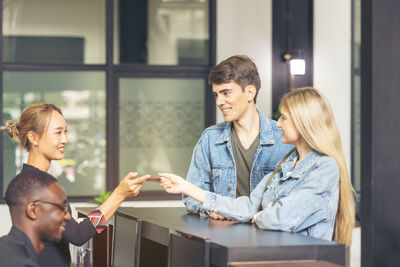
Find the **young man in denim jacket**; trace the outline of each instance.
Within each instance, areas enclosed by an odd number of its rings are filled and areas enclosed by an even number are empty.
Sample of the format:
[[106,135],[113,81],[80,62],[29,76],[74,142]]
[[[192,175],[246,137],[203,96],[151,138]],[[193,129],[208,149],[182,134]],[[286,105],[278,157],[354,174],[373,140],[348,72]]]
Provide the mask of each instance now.
[[[210,127],[204,131],[193,152],[192,158],[186,179],[202,189],[233,198],[244,195],[248,196],[265,175],[273,171],[280,161],[293,146],[281,143],[281,132],[274,121],[262,114],[256,107],[256,99],[261,83],[257,68],[253,61],[246,56],[237,55],[224,60],[212,69],[209,75],[209,82],[212,86],[217,105],[224,117],[224,122]],[[224,219],[220,215],[213,213],[206,214],[199,202],[189,197],[182,196],[188,212],[197,213],[204,216],[208,215],[214,219]]]

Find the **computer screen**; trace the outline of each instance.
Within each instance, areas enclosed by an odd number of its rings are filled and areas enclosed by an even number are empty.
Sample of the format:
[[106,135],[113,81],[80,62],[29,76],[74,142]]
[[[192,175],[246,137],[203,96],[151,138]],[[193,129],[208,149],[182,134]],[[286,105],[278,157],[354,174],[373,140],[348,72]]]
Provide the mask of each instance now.
[[117,267],[131,267],[138,266],[139,259],[141,222],[129,217],[124,216],[116,214],[114,218],[113,244],[112,253],[112,266]]

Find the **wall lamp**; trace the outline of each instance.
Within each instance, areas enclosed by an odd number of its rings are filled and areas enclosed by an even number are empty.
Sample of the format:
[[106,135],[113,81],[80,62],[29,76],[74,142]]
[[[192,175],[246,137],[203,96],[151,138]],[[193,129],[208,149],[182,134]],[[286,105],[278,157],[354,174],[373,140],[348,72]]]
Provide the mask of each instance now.
[[292,53],[287,52],[283,54],[283,57],[288,64],[290,77],[290,89],[292,92],[295,88],[295,75],[305,75],[306,68],[305,67],[305,61],[303,52],[300,50],[296,50]]

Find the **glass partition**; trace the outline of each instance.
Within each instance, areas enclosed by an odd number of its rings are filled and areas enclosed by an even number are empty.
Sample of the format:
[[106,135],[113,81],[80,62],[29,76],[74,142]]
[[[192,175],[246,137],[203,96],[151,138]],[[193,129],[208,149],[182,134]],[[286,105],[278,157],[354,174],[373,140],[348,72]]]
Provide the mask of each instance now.
[[[49,172],[58,179],[66,190],[68,196],[82,196],[95,195],[105,190],[106,140],[105,131],[106,127],[105,96],[105,72],[40,72],[6,71],[3,74],[3,98],[2,109],[4,121],[8,119],[18,120],[24,109],[31,104],[39,102],[46,102],[55,104],[61,108],[67,124],[69,141],[65,148],[64,160],[52,161]],[[3,134],[4,147],[3,152],[3,185],[4,191],[12,178],[20,171],[23,162],[27,161],[27,153],[18,148],[16,143],[7,135]]]
[[[133,170],[154,175],[161,171],[170,171],[185,177],[193,149],[205,126],[214,123],[215,103],[208,90],[207,75],[215,60],[215,42],[215,15],[216,1],[202,0],[1,0],[0,4],[2,25],[0,77],[3,123],[9,119],[16,120],[27,106],[35,102],[44,101],[59,105],[62,109],[69,128],[69,142],[65,150],[65,159],[53,163],[49,171],[60,180],[72,201],[87,200],[106,190],[111,191],[127,171]],[[3,133],[3,171],[0,182],[4,189],[0,193],[0,202],[5,203],[2,196],[10,181],[20,170],[27,157],[7,135]],[[160,192],[139,195],[137,199],[165,195]],[[145,190],[160,189],[156,183],[146,183]]]
[[3,62],[38,63],[81,64],[105,64],[105,0],[3,0]]
[[209,64],[209,0],[181,0],[177,1],[165,0],[141,0],[137,1],[125,0],[117,0],[115,3],[115,23],[117,28],[115,31],[115,64],[134,63],[141,63],[151,65],[185,65],[190,64],[205,65]]
[[[119,83],[119,161],[119,172],[121,177],[129,171],[137,171],[141,175],[148,174],[155,176],[159,172],[170,172],[185,177],[190,163],[193,149],[201,134],[204,129],[205,121],[205,80],[201,79],[129,78],[120,78]],[[160,186],[156,183],[146,182],[143,190],[161,190]]]

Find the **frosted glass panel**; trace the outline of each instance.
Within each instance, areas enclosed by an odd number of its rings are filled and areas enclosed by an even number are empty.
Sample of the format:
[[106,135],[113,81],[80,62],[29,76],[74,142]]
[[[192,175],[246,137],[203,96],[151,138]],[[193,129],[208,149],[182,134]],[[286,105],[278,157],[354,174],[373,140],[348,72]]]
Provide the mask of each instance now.
[[105,0],[3,0],[3,60],[6,62],[25,62],[48,63],[77,64],[105,64]]
[[[105,74],[101,72],[28,72],[8,71],[3,73],[3,103],[2,108],[4,120],[10,119],[18,120],[23,110],[32,103],[41,102],[46,102],[58,105],[62,110],[69,129],[69,143],[65,146],[64,160],[53,161],[49,171],[59,180],[66,190],[68,196],[81,196],[96,195],[105,189],[106,141],[105,131],[106,127],[105,110]],[[27,159],[27,153],[18,148],[16,144],[4,133],[3,138],[5,145],[3,152],[4,168],[3,173],[5,189],[9,182],[20,170],[23,164]]]
[[[205,101],[204,97],[205,83],[204,79],[150,79],[122,78],[119,82],[119,105],[120,130],[119,147],[120,177],[129,171],[137,171],[141,175],[148,174],[155,175],[159,172],[172,172],[185,177],[189,166],[193,149],[204,128],[205,123],[204,113]],[[160,186],[156,183],[146,182],[143,190],[161,190]]]

